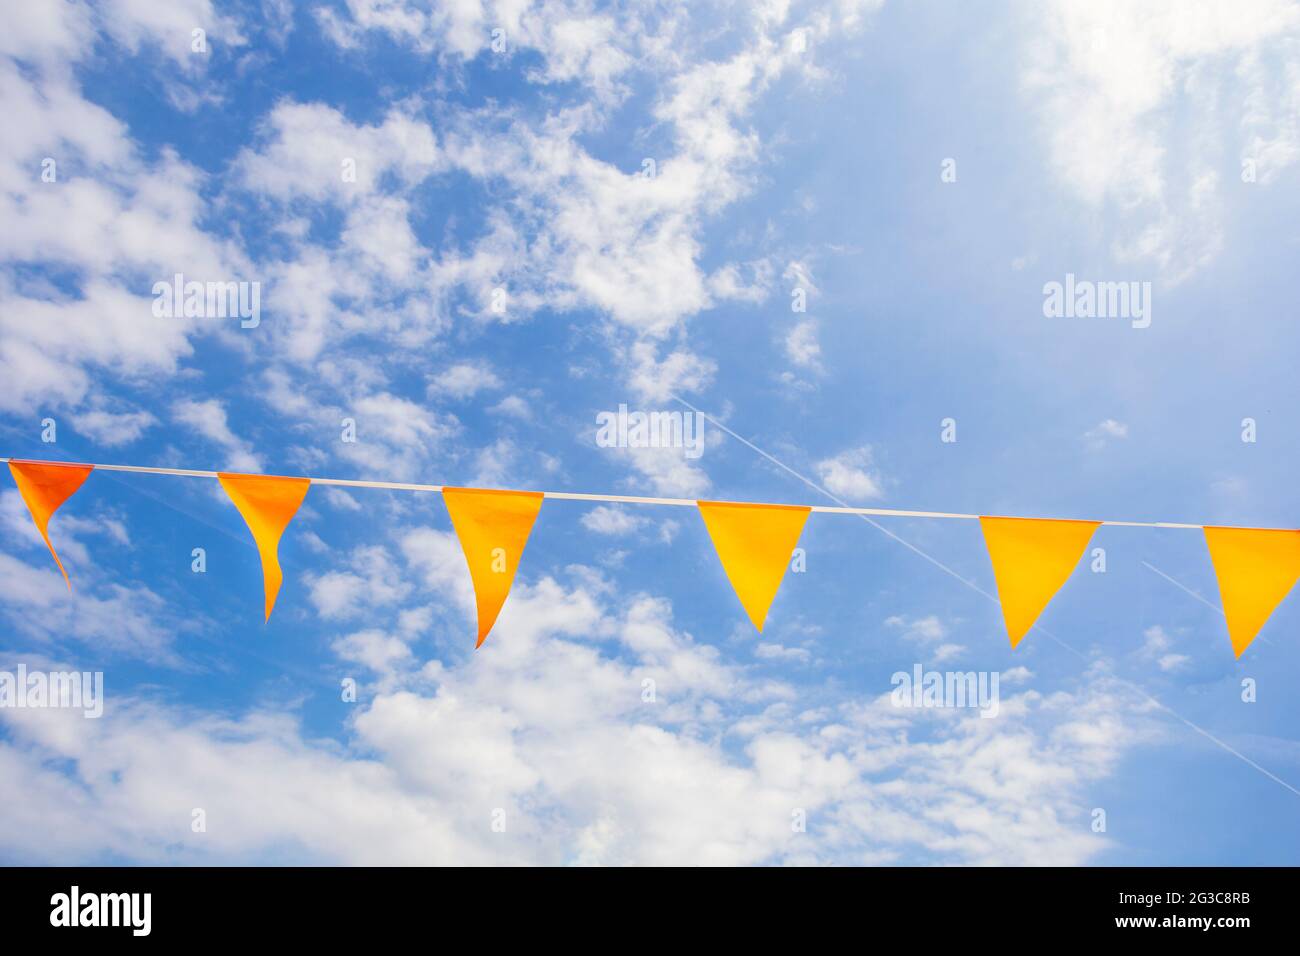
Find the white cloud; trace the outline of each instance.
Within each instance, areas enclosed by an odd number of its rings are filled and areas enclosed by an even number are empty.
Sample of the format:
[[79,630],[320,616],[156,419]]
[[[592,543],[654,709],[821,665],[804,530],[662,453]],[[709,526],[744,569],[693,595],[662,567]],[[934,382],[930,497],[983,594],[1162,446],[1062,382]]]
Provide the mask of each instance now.
[[706,472],[685,457],[682,448],[645,448],[614,449],[649,485],[649,490],[663,496],[693,498],[702,496],[712,484]]
[[1169,672],[1183,669],[1192,661],[1189,656],[1181,654],[1168,654],[1160,657],[1158,663],[1162,671]]
[[531,418],[531,410],[527,402],[522,398],[516,395],[508,395],[490,409],[495,413],[526,421]]
[[[1300,8],[1283,0],[1206,0],[1196,4],[1192,15],[1180,0],[1132,4],[1117,0],[1100,0],[1086,4],[1058,1],[1032,10],[1032,43],[1022,77],[1028,94],[1040,102],[1050,159],[1060,179],[1086,204],[1107,209],[1116,220],[1114,250],[1119,259],[1152,262],[1176,281],[1213,259],[1223,245],[1223,169],[1237,173],[1240,155],[1255,154],[1273,174],[1300,155],[1293,106],[1299,94],[1271,95],[1278,86],[1266,62],[1286,62],[1300,38]],[[1245,86],[1246,118],[1239,132],[1220,124],[1214,110],[1200,108],[1220,95],[1241,96],[1237,89],[1209,75],[1209,67]]]
[[92,409],[73,415],[73,423],[77,431],[87,436],[105,447],[116,447],[134,442],[147,430],[157,424],[157,417],[146,411],[140,410],[129,412],[112,412],[102,409]]
[[[93,566],[91,547],[82,540],[82,535],[104,535],[119,546],[130,547],[130,538],[125,526],[118,518],[102,513],[86,516],[80,515],[81,507],[68,507],[60,510],[48,527],[52,542],[66,568]],[[17,490],[6,490],[0,494],[0,522],[11,536],[11,541],[24,542],[29,550],[43,556],[48,554],[47,547],[32,519],[26,505]],[[57,568],[51,560],[50,568]]]
[[[344,444],[336,451],[341,457],[355,462],[371,475],[381,475],[408,480],[418,476],[422,465],[444,450],[445,443],[460,431],[459,421],[450,416],[441,416],[408,400],[389,393],[376,393],[357,399],[340,413],[355,418],[357,425],[357,442]],[[342,416],[330,420],[330,426],[336,427]]]
[[770,293],[771,274],[772,270],[768,262],[762,260],[747,264],[745,268],[733,262],[719,269],[707,278],[707,283],[711,296],[720,301],[737,301],[758,304],[766,300]]
[[318,574],[309,573],[303,578],[309,590],[309,599],[321,617],[329,620],[352,619],[372,612],[375,608],[391,606],[406,595],[407,589],[401,582],[400,575],[389,554],[382,546],[364,546],[354,550],[348,557],[344,569]]
[[1172,639],[1161,625],[1152,625],[1144,630],[1143,634],[1144,638],[1143,652],[1150,656],[1156,656],[1172,646]]
[[910,619],[900,615],[893,615],[884,622],[887,627],[901,629],[908,639],[929,643],[939,642],[948,636],[951,630],[937,616],[931,615],[922,618]]
[[516,487],[520,484],[517,463],[519,456],[519,450],[515,443],[506,438],[498,438],[495,442],[478,450],[474,457],[474,471],[471,483],[477,486],[486,486],[499,487],[503,486]]
[[[477,55],[492,38],[488,23],[503,30],[511,50],[525,45],[542,53],[545,65],[533,80],[577,79],[590,83],[604,101],[619,94],[612,80],[634,60],[663,94],[653,107],[653,118],[670,132],[669,146],[654,157],[651,177],[641,165],[625,169],[595,158],[580,142],[608,118],[604,109],[590,106],[554,111],[540,124],[492,107],[452,116],[441,134],[438,162],[509,190],[509,214],[489,210],[489,228],[466,253],[452,252],[430,267],[440,298],[450,286],[466,286],[482,318],[512,320],[544,306],[560,309],[596,308],[639,337],[664,338],[686,318],[722,301],[759,301],[767,295],[769,264],[724,262],[707,275],[700,269],[700,227],[705,220],[750,191],[758,152],[757,136],[740,126],[760,95],[786,70],[811,70],[812,56],[792,49],[777,32],[781,21],[760,11],[754,16],[757,36],[724,60],[701,60],[695,47],[700,31],[685,29],[686,13],[673,20],[656,13],[656,31],[646,32],[637,10],[597,16],[561,4],[538,8],[497,5],[489,16],[480,8],[447,11],[445,17],[414,4],[351,0],[348,19],[325,17],[337,41],[352,44],[361,30],[381,30],[425,52],[452,52],[461,58]],[[855,28],[868,4],[839,4],[815,12],[809,32],[819,38]],[[498,317],[487,310],[490,290],[499,284],[509,290],[508,314]],[[295,155],[338,154],[304,145]],[[345,126],[334,139],[356,137]],[[322,182],[324,167],[307,177]],[[288,184],[296,178],[279,172],[272,172]],[[308,131],[331,117],[315,117]]]
[[234,161],[235,174],[246,188],[283,201],[303,197],[348,206],[376,192],[385,173],[396,175],[406,186],[417,184],[440,167],[440,154],[429,126],[399,111],[393,109],[380,124],[368,126],[353,125],[337,109],[321,104],[304,104],[287,101],[279,103],[261,124],[262,145],[257,149],[245,148]]
[[790,288],[791,293],[797,289],[801,289],[809,299],[820,292],[812,273],[810,265],[806,260],[796,260],[789,263],[783,272],[783,276]]
[[[530,71],[529,80],[537,83],[582,82],[605,100],[619,96],[618,78],[632,65],[632,58],[622,46],[644,31],[631,22],[618,23],[610,13],[593,14],[585,3],[535,5],[504,0],[487,0],[483,3],[457,3],[430,5],[380,0],[347,0],[347,16],[328,8],[316,12],[328,36],[344,47],[356,46],[363,31],[381,31],[419,51],[468,61],[489,50],[495,39],[502,49],[492,55],[508,56],[523,48],[540,54],[543,65]],[[659,29],[671,29],[672,19],[663,16]]]
[[1160,669],[1166,673],[1184,670],[1191,662],[1190,656],[1172,651],[1175,639],[1160,625],[1153,625],[1143,630],[1144,642],[1141,651],[1142,656],[1156,661]]
[[[0,176],[10,185],[0,196],[0,259],[8,268],[0,278],[0,376],[6,383],[0,407],[25,412],[37,401],[77,405],[89,394],[92,371],[131,383],[171,375],[192,350],[191,338],[224,331],[207,322],[155,318],[141,281],[128,282],[128,277],[145,276],[149,283],[180,272],[212,278],[247,276],[248,262],[233,242],[214,238],[199,226],[208,209],[200,194],[208,178],[164,147],[153,160],[144,159],[121,121],[80,94],[73,67],[93,52],[96,27],[118,32],[127,43],[158,34],[156,18],[137,4],[122,4],[110,11],[61,2],[24,13],[22,28],[10,23],[0,62],[0,111],[6,116],[7,134],[0,142]],[[30,262],[65,270],[76,276],[71,291],[25,279],[12,267]],[[54,182],[44,182],[40,175],[44,157],[56,158]]]
[[804,320],[793,326],[784,341],[786,354],[790,361],[799,367],[815,371],[820,369],[821,350],[817,335],[817,323],[813,320]]
[[593,532],[606,535],[624,535],[632,533],[645,524],[647,519],[632,514],[623,508],[614,506],[600,505],[582,515],[581,522],[584,527]]
[[[17,861],[86,861],[108,853],[136,861],[231,862],[287,845],[302,861],[383,864],[439,861],[463,863],[715,864],[895,861],[915,852],[968,863],[1084,863],[1108,845],[1086,828],[1087,787],[1110,772],[1131,746],[1150,735],[1131,697],[1095,680],[1076,693],[1005,695],[997,721],[900,711],[885,698],[812,711],[772,698],[673,627],[663,602],[635,601],[624,616],[610,617],[586,595],[545,581],[521,590],[519,606],[468,664],[411,670],[400,643],[376,631],[357,632],[339,642],[346,657],[407,672],[408,686],[387,685],[358,704],[348,748],[312,742],[288,713],[259,709],[233,720],[117,696],[100,722],[5,711],[8,732],[0,747],[0,797],[16,809],[0,819],[0,842]],[[713,733],[729,721],[716,702],[751,708],[752,721],[736,726],[738,753],[727,754]],[[222,824],[197,839],[177,838],[196,802]],[[592,630],[608,632],[633,658],[623,662],[588,644]],[[791,808],[808,812],[808,833],[791,833]],[[495,807],[506,812],[507,836],[490,832]],[[642,700],[644,677],[655,679],[657,703]]]
[[631,371],[630,383],[635,392],[646,401],[668,401],[675,394],[697,392],[705,388],[711,381],[716,371],[716,363],[712,360],[684,349],[676,349],[661,359],[655,346],[648,342],[638,342],[630,348],[626,357]]
[[823,485],[833,494],[850,502],[880,498],[884,494],[882,477],[872,466],[873,457],[869,445],[845,451],[834,457],[817,462],[815,468]]
[[1106,419],[1086,431],[1083,436],[1084,440],[1088,447],[1094,450],[1099,450],[1105,447],[1111,439],[1124,439],[1128,437],[1129,430],[1127,425],[1112,419]]
[[199,434],[215,443],[227,453],[226,466],[229,470],[243,472],[259,472],[261,468],[259,459],[252,451],[248,443],[236,436],[229,427],[227,414],[223,403],[214,398],[202,401],[185,400],[175,403],[172,408],[173,418],[179,423],[193,429]]
[[755,646],[754,653],[756,657],[763,660],[782,661],[798,663],[808,663],[811,659],[811,653],[808,649],[799,647],[788,647],[775,642],[763,641]]
[[892,615],[884,621],[884,625],[891,629],[900,631],[905,639],[928,649],[929,658],[934,665],[958,658],[967,651],[965,646],[947,640],[951,635],[951,626],[933,614],[913,619],[902,615]]
[[340,487],[327,486],[320,489],[326,499],[333,507],[346,512],[357,512],[362,510],[362,506],[352,494]]
[[234,21],[215,12],[210,0],[175,0],[161,5],[147,0],[103,0],[98,7],[97,25],[134,54],[143,43],[154,43],[178,67],[193,69],[195,62],[206,57],[193,51],[193,29],[204,29],[209,44],[222,43],[233,47],[246,43]]
[[403,640],[377,629],[366,629],[349,634],[333,642],[332,647],[341,659],[358,663],[377,673],[389,673],[397,666],[410,662],[413,656],[410,649]]
[[52,559],[36,568],[0,551],[0,603],[14,631],[37,641],[43,646],[60,647],[70,640],[95,648],[96,653],[109,652],[126,657],[139,658],[161,666],[178,667],[183,665],[172,646],[177,624],[169,623],[164,600],[148,588],[100,582],[89,563],[71,564],[75,552],[60,541],[56,546],[71,577],[75,575],[77,593],[69,592]]
[[444,394],[457,399],[464,399],[472,397],[480,391],[497,389],[501,387],[501,381],[487,365],[464,362],[459,362],[448,367],[433,377],[430,383],[430,392],[437,394]]

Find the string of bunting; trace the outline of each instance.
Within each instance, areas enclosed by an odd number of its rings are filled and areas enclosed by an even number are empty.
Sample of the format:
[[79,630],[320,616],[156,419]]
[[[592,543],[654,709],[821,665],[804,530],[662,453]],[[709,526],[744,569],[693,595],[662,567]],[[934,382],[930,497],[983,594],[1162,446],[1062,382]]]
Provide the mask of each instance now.
[[471,488],[364,480],[275,476],[133,466],[40,461],[0,458],[7,462],[21,496],[70,590],[70,579],[49,537],[49,520],[95,470],[217,479],[247,524],[259,552],[263,572],[266,621],[271,615],[283,578],[278,558],[278,543],[313,485],[441,492],[470,573],[476,599],[478,647],[484,643],[508,597],[519,563],[544,499],[697,507],[726,575],[749,619],[760,634],[810,512],[922,518],[979,520],[1011,645],[1014,650],[1073,572],[1099,525],[1202,530],[1218,581],[1230,641],[1238,659],[1300,578],[1300,530],[1196,525],[1181,523],[1010,517],[873,508],[855,508]]

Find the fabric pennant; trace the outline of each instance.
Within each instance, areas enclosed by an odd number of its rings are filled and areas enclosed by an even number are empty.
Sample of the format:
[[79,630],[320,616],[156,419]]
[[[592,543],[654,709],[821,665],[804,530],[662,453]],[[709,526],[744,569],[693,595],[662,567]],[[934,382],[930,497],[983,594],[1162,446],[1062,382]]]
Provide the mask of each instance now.
[[811,509],[806,506],[795,506],[703,501],[696,502],[702,518],[727,576],[755,628],[761,633],[767,616]]
[[9,466],[21,496],[65,580],[67,587],[71,590],[70,579],[50,540],[48,529],[49,520],[62,504],[79,489],[93,469],[93,465],[47,463],[43,462],[10,460]]
[[1203,530],[1218,582],[1228,629],[1236,657],[1240,657],[1300,577],[1300,531],[1292,530],[1205,526]]
[[478,634],[476,648],[481,646],[494,625],[510,591],[524,549],[543,502],[543,493],[539,492],[443,487],[443,498],[469,568],[476,600]]
[[219,473],[218,480],[243,517],[257,545],[263,570],[265,599],[265,620],[269,621],[283,578],[278,558],[278,544],[286,528],[300,507],[310,486],[309,478]]
[[987,549],[993,566],[999,599],[1011,645],[1013,650],[1034,624],[1047,605],[1073,572],[1100,522],[1094,521],[992,517],[981,516],[980,521]]

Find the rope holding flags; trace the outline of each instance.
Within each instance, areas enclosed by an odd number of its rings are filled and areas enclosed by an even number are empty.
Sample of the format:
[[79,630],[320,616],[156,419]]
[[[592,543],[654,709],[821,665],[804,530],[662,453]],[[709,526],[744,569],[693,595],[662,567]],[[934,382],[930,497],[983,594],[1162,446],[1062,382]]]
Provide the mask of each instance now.
[[508,597],[526,546],[545,498],[697,508],[725,574],[753,626],[761,633],[809,515],[813,512],[937,519],[979,520],[1011,646],[1014,651],[1070,577],[1100,524],[1202,530],[1220,590],[1228,634],[1238,659],[1300,579],[1300,530],[1210,526],[1180,523],[1004,517],[888,509],[815,506],[454,487],[362,480],[254,475],[135,466],[0,459],[8,463],[19,492],[70,590],[70,579],[49,537],[49,519],[84,483],[92,469],[217,479],[246,522],[259,552],[263,572],[265,620],[269,620],[283,580],[277,545],[313,484],[441,493],[466,562],[475,596],[478,647],[485,643]]

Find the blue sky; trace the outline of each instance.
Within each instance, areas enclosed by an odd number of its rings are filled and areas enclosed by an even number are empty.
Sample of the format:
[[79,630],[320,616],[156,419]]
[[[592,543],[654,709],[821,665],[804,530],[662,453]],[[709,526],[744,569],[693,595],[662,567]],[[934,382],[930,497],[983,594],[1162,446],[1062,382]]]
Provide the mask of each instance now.
[[[679,6],[360,0],[324,4],[107,1],[28,5],[0,36],[3,180],[0,264],[0,445],[18,457],[566,491],[830,504],[736,436],[854,505],[973,513],[1300,527],[1286,411],[1298,400],[1292,300],[1300,202],[1300,5],[1284,2],[953,4],[857,1]],[[469,577],[438,495],[313,488],[280,546],[286,581],[270,624],[261,623],[261,572],[246,527],[214,481],[98,472],[54,519],[52,533],[77,590],[69,597],[14,489],[0,491],[0,666],[104,671],[106,715],[0,709],[0,860],[12,863],[842,863],[1287,864],[1300,837],[1297,604],[1285,602],[1240,662],[1233,659],[1203,538],[1195,531],[1102,527],[1106,574],[1082,566],[1017,651],[1009,649],[977,523],[879,519],[899,541],[852,517],[813,514],[804,532],[807,572],[787,575],[761,638],[752,631],[693,510],[546,502],[503,617],[477,653]],[[680,410],[676,395],[711,413],[704,453],[598,448],[595,416],[611,409]],[[892,707],[890,675],[915,667],[1001,674],[1000,715]],[[192,280],[260,282],[262,322],[153,316],[151,286],[180,272]],[[1116,318],[1045,318],[1042,287],[1066,277],[1152,284],[1151,326]],[[357,702],[339,700],[344,678],[359,682]]]

